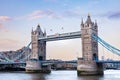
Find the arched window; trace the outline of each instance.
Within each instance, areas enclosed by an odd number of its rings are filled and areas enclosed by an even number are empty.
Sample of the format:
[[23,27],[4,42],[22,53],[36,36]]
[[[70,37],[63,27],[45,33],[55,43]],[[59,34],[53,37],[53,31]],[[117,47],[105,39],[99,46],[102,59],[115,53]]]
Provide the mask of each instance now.
[[93,55],[93,60],[98,60],[98,58],[95,52]]
[[40,31],[39,34],[40,36]]
[[39,56],[39,60],[43,60],[43,56]]

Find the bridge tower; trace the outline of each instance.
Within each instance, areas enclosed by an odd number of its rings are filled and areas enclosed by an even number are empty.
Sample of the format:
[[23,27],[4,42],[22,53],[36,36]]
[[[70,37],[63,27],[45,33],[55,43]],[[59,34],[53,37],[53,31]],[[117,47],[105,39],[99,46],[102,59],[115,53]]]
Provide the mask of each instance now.
[[42,61],[46,60],[46,41],[38,40],[39,38],[46,37],[46,31],[42,32],[41,27],[40,29],[40,25],[38,25],[36,29],[36,30],[33,31],[33,28],[31,34],[32,50],[32,56],[31,56],[29,61],[27,61],[26,68],[26,72],[43,72],[43,68],[41,63],[39,62]]
[[40,27],[40,26],[39,24],[34,32],[32,29],[31,36],[32,41],[31,39],[32,43],[32,54],[31,59],[42,60],[46,60],[46,42],[44,41],[39,41],[38,39],[46,36],[46,32],[43,33]]
[[98,35],[98,28],[96,20],[95,22],[92,22],[90,15],[88,13],[88,16],[86,22],[84,23],[82,19],[81,26],[81,30],[82,46],[82,58],[79,58],[78,61],[77,71],[78,75],[99,75],[103,74],[103,67],[102,63],[97,63],[94,61],[98,60],[98,42],[93,39],[92,36],[92,35],[96,34],[94,35]]

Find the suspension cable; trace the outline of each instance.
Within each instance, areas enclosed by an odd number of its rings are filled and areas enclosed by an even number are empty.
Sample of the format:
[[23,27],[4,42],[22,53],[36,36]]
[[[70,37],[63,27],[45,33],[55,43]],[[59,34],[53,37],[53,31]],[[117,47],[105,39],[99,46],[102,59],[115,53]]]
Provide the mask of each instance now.
[[95,34],[91,36],[97,41],[104,47],[108,50],[115,54],[119,55],[120,57],[120,50],[114,47],[106,42],[96,35]]

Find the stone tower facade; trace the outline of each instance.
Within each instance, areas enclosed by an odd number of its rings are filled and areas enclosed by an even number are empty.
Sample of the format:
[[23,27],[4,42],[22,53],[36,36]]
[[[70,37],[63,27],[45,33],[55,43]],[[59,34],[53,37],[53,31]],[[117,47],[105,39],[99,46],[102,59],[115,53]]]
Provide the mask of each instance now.
[[81,25],[81,31],[82,35],[81,33],[82,45],[82,49],[83,59],[86,61],[91,61],[98,60],[98,42],[92,38],[92,35],[95,35],[93,34],[98,35],[98,27],[96,21],[95,23],[91,21],[90,15],[89,14],[85,23],[84,24],[82,20]]
[[31,59],[40,60],[46,60],[46,42],[44,41],[39,41],[41,40],[38,41],[39,38],[46,37],[46,31],[43,33],[40,27],[40,25],[38,25],[35,31],[32,30],[31,34],[32,48],[32,54]]
[[38,40],[40,38],[46,37],[46,31],[42,32],[41,27],[40,29],[40,25],[38,25],[36,29],[36,30],[33,31],[32,29],[31,35],[32,49],[32,54],[29,61],[26,62],[26,69],[25,67],[27,73],[28,72],[48,72],[49,74],[50,70],[50,67],[48,66],[43,66],[41,62],[39,61],[43,61],[46,60],[46,41]]
[[78,59],[78,64],[77,69],[78,75],[94,75],[103,74],[103,67],[102,63],[97,63],[94,61],[98,60],[98,42],[93,39],[92,35],[98,35],[98,27],[96,21],[94,22],[93,23],[89,14],[85,23],[84,23],[82,19],[81,26],[81,31],[82,47],[82,58]]

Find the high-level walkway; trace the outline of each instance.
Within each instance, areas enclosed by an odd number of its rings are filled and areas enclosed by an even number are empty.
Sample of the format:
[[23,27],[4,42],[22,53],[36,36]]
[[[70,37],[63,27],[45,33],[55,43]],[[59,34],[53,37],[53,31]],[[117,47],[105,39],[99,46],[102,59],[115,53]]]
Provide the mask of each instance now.
[[80,38],[81,36],[81,32],[79,31],[75,32],[66,33],[58,34],[58,33],[54,35],[49,35],[45,37],[40,38],[37,40],[50,41],[63,40],[69,39]]

